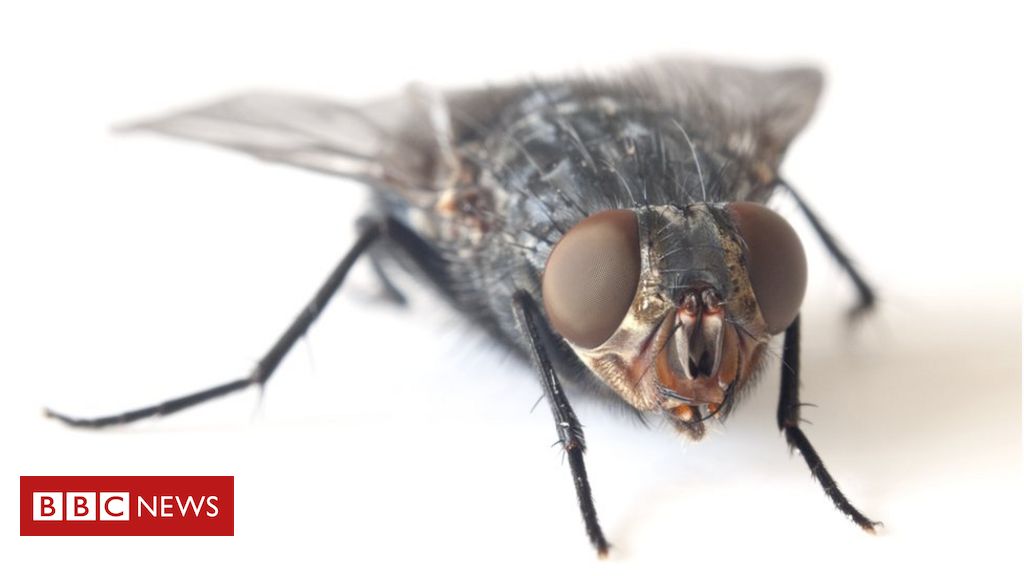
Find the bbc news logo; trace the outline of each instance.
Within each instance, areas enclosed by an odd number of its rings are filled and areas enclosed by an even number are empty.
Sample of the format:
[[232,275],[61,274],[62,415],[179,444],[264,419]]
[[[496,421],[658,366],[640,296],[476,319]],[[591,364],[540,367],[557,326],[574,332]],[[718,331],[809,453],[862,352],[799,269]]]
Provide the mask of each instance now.
[[125,476],[119,477],[21,476],[21,536],[73,535],[125,535],[148,536],[161,535],[232,536],[234,527],[234,479],[230,476]]
[[[89,520],[112,521],[129,521],[131,517],[131,493],[125,492],[32,492],[33,521],[78,521]],[[198,517],[202,514],[209,518],[216,518],[220,512],[217,502],[220,496],[214,495],[210,496],[204,495],[196,499],[192,496],[162,495],[149,498],[138,495],[134,501],[137,505],[135,517],[141,517],[147,514],[151,517],[173,518],[177,515],[184,517],[190,515]]]

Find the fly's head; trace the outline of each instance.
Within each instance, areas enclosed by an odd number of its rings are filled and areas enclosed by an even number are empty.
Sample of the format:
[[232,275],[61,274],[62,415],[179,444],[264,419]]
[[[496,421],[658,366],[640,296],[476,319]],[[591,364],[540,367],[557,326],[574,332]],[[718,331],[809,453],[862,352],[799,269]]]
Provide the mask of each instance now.
[[784,219],[762,205],[743,202],[717,204],[697,203],[683,207],[665,206],[599,212],[577,223],[554,248],[546,264],[542,285],[543,304],[552,328],[564,337],[579,358],[620,396],[641,411],[663,411],[683,431],[696,438],[703,434],[703,419],[726,414],[735,395],[755,375],[770,337],[783,331],[797,316],[806,286],[806,259],[797,235]]

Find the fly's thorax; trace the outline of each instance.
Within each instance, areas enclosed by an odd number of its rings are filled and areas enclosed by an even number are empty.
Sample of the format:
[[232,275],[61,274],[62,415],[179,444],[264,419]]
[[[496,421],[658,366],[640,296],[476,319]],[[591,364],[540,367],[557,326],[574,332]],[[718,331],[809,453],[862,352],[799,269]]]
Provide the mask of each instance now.
[[[735,393],[754,375],[771,334],[781,330],[765,319],[754,280],[772,289],[762,293],[775,324],[791,321],[792,295],[774,292],[797,292],[797,307],[803,292],[803,254],[794,232],[775,214],[761,205],[696,203],[685,206],[656,206],[601,212],[582,221],[554,248],[545,270],[543,291],[547,313],[554,329],[563,335],[580,360],[626,401],[642,411],[663,411],[694,438],[703,433],[700,419],[726,412]],[[795,277],[792,289],[773,276],[775,269]],[[786,262],[758,262],[766,254]],[[781,245],[781,257],[772,251]]]

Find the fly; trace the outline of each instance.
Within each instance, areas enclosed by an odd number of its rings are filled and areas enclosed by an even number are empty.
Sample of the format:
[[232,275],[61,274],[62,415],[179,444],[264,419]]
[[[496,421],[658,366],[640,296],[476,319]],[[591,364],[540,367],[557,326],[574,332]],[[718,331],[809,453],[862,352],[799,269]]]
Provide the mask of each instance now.
[[791,448],[798,450],[836,508],[870,533],[878,525],[847,501],[801,429],[799,386],[800,309],[808,275],[802,243],[788,223],[764,204],[781,189],[791,196],[858,290],[857,314],[871,310],[875,293],[799,194],[780,177],[779,167],[786,149],[811,117],[823,83],[819,71],[804,68],[766,71],[680,60],[662,60],[610,77],[526,83],[488,89],[442,92],[415,87],[398,96],[359,106],[285,94],[246,94],[137,124],[133,127],[226,147],[264,159],[361,181],[374,191],[372,209],[359,222],[359,237],[299,315],[244,378],[116,416],[80,419],[48,411],[48,415],[72,426],[98,428],[172,413],[247,388],[265,386],[284,357],[310,328],[360,257],[368,256],[394,298],[401,299],[379,262],[392,258],[433,285],[458,309],[532,362],[554,418],[558,437],[569,463],[587,535],[600,557],[610,549],[594,506],[584,461],[585,437],[561,383],[591,380],[642,415],[665,418],[684,436],[699,441],[710,422],[725,419],[760,371],[770,339],[783,334],[781,390],[776,421]]

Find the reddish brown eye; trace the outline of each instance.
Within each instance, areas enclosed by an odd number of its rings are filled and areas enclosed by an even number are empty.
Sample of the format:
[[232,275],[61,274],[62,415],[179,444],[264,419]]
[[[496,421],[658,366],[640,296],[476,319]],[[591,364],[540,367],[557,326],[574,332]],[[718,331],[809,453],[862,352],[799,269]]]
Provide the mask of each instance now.
[[792,227],[778,214],[762,205],[748,202],[737,202],[728,204],[727,209],[747,247],[746,259],[750,281],[769,332],[775,334],[784,331],[797,316],[805,292],[807,279],[807,266],[802,244]]
[[570,229],[554,248],[547,262],[542,281],[542,293],[543,303],[552,327],[573,344],[586,348],[597,347],[612,335],[625,317],[636,294],[640,271],[640,256],[637,220],[635,214],[628,210],[610,210],[593,215],[583,220]]

